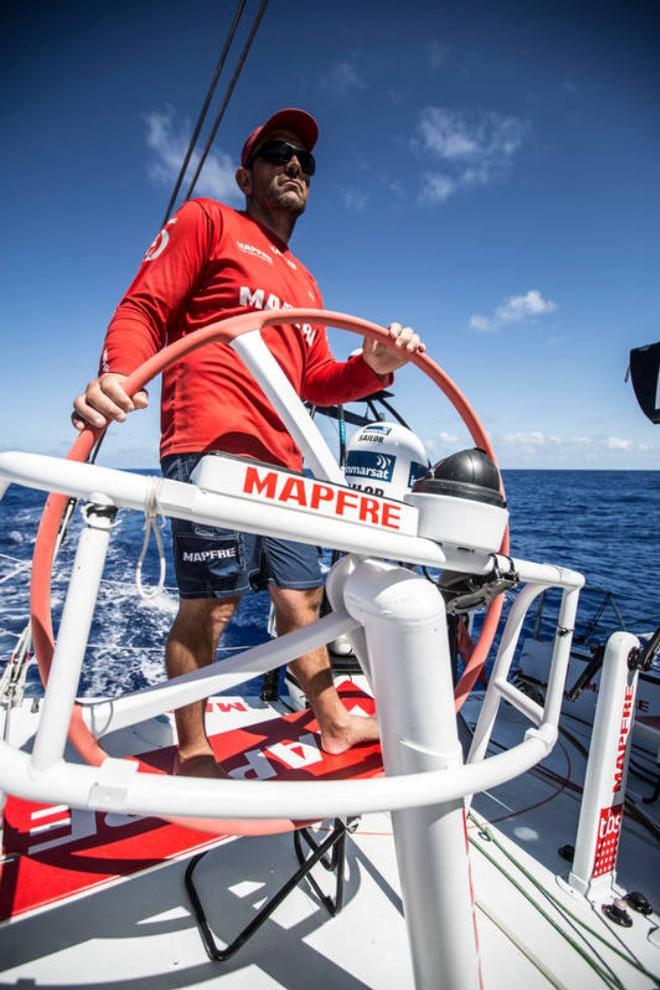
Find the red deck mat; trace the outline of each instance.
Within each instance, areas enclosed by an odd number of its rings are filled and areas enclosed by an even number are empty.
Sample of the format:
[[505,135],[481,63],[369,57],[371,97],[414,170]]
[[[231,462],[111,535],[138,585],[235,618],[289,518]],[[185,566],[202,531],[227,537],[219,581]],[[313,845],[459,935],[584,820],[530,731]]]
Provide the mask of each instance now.
[[[147,818],[37,804],[9,796],[4,811],[4,860],[0,867],[0,920],[5,920],[119,880],[218,842],[220,837],[155,818]],[[362,744],[337,757],[326,754],[318,747],[318,725],[308,710],[225,732],[211,738],[215,754],[228,772],[235,771],[239,777],[290,780],[365,778],[382,774],[382,762],[379,744]],[[149,772],[170,772],[175,755],[174,746],[139,755],[140,767]],[[367,714],[373,714],[373,700],[349,683],[340,687],[340,695],[349,711],[356,705]]]

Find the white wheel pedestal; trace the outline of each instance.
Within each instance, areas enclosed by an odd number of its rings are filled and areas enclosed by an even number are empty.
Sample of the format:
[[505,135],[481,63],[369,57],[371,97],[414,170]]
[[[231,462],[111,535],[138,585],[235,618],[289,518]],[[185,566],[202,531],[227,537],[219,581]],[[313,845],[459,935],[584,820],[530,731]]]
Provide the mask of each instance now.
[[[455,771],[463,762],[456,724],[444,601],[435,586],[409,570],[379,561],[363,561],[343,583],[344,607],[364,625],[381,733],[384,764],[388,776],[432,770]],[[419,990],[478,990],[481,983],[463,798],[441,804],[392,813],[393,828],[416,983]]]

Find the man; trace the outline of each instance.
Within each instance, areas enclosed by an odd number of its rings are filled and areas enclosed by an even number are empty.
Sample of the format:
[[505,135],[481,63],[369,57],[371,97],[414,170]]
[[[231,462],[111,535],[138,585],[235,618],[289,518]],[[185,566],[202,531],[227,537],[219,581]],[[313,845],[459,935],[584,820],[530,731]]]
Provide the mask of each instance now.
[[[212,200],[188,201],[155,239],[107,330],[99,375],[74,402],[73,424],[78,428],[102,426],[148,404],[145,391],[130,399],[122,387],[127,375],[168,342],[219,319],[257,308],[323,307],[321,296],[313,277],[287,247],[296,221],[306,206],[315,163],[311,153],[319,134],[315,119],[302,110],[284,108],[252,132],[245,142],[235,179],[247,202],[243,213]],[[170,678],[212,663],[219,638],[245,590],[267,579],[280,635],[317,620],[323,586],[317,552],[313,547],[172,520],[176,574],[180,593],[180,607],[166,646],[166,666]],[[187,482],[201,455],[218,450],[300,471],[301,455],[270,403],[236,354],[226,344],[214,343],[194,352],[164,372],[161,411],[163,475]],[[391,323],[389,330],[398,350],[365,340],[361,355],[339,363],[331,356],[324,328],[305,324],[265,328],[263,337],[301,397],[323,406],[358,399],[391,382],[392,372],[423,347],[413,330]],[[333,686],[327,650],[319,648],[291,664],[319,723],[323,749],[337,755],[359,742],[377,738],[376,720],[348,715]],[[179,750],[174,772],[202,776],[222,776],[204,729],[203,702],[176,711]]]

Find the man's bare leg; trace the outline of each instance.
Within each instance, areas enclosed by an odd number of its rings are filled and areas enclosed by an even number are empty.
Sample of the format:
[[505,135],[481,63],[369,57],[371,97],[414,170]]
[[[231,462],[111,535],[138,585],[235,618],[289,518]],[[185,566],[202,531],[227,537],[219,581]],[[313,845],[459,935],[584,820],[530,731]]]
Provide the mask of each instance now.
[[[346,710],[333,685],[331,668],[327,649],[323,647],[312,651],[292,662],[290,666],[307,697],[320,727],[322,749],[333,755],[340,754],[360,742],[377,740],[379,736],[376,719],[350,715]],[[272,585],[269,589],[275,610],[278,634],[282,635],[311,623],[318,618],[324,589],[282,589]]]
[[[166,648],[166,669],[169,678],[195,671],[211,663],[214,659],[217,646],[222,631],[234,612],[240,600],[240,595],[229,599],[181,599],[178,613],[168,637]],[[178,709],[175,713],[178,741],[178,754],[175,764],[175,772],[193,776],[226,776],[216,762],[205,729],[205,700]]]

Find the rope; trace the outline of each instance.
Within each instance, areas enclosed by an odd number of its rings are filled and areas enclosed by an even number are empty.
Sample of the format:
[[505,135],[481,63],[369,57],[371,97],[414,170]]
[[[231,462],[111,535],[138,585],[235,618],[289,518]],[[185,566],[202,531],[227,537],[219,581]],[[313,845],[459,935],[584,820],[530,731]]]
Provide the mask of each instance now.
[[[474,838],[470,837],[470,844],[480,852],[519,892],[544,919],[578,954],[589,967],[594,970],[607,986],[616,988],[616,990],[626,990],[614,973],[608,973],[596,963],[592,957],[549,915],[524,887],[487,852]],[[480,834],[486,835],[489,830],[481,830]],[[494,841],[491,835],[487,835],[488,841]],[[536,887],[536,881],[532,880]]]
[[224,65],[247,0],[239,0],[234,16],[208,90],[183,161],[174,187],[169,200],[161,226],[164,227],[168,221],[189,164],[192,153],[196,144]]
[[345,413],[343,404],[338,405],[338,417],[339,455],[339,467],[343,469],[346,467],[346,461],[347,451],[346,449],[347,439]]
[[31,566],[31,561],[25,561],[21,558],[17,557],[4,553],[0,553],[0,558],[11,561],[12,562],[26,564],[27,566]]
[[[146,601],[152,600],[163,591],[165,584],[166,563],[165,552],[161,532],[165,524],[165,519],[158,502],[158,497],[162,483],[162,478],[155,477],[150,479],[150,490],[146,500],[145,510],[144,539],[140,554],[136,566],[135,581],[138,592],[141,598]],[[148,548],[152,531],[153,532],[159,556],[159,576],[158,583],[150,588],[145,588],[142,581],[142,567]]]
[[[563,917],[583,929],[621,959],[651,980],[658,981],[658,975],[652,973],[644,967],[629,953],[624,953],[564,905],[531,874],[504,846],[492,831],[470,811],[467,817],[478,827],[480,837],[493,844],[553,906]],[[610,972],[611,976],[607,975],[579,944],[575,942],[541,906],[523,886],[494,859],[473,836],[468,840],[495,868],[499,870],[549,923],[575,950],[608,985],[617,987],[617,990],[624,990],[624,986],[603,960],[601,960]]]
[[556,977],[536,954],[532,952],[522,939],[517,936],[514,930],[510,927],[488,907],[477,898],[476,905],[486,916],[518,950],[542,975],[556,990],[571,990]]
[[261,4],[254,21],[240,57],[238,64],[231,79],[222,104],[215,120],[196,170],[186,195],[186,200],[190,199],[212,145],[239,76],[241,72],[269,0],[261,0]]
[[8,574],[0,578],[0,585],[8,581],[15,576],[25,570],[29,570],[31,566],[31,562],[24,562],[19,564],[15,569]]
[[5,711],[5,718],[3,732],[3,741],[9,741],[9,712],[22,700],[27,672],[31,659],[31,626],[29,622],[17,637],[17,641],[0,679],[0,703]]

